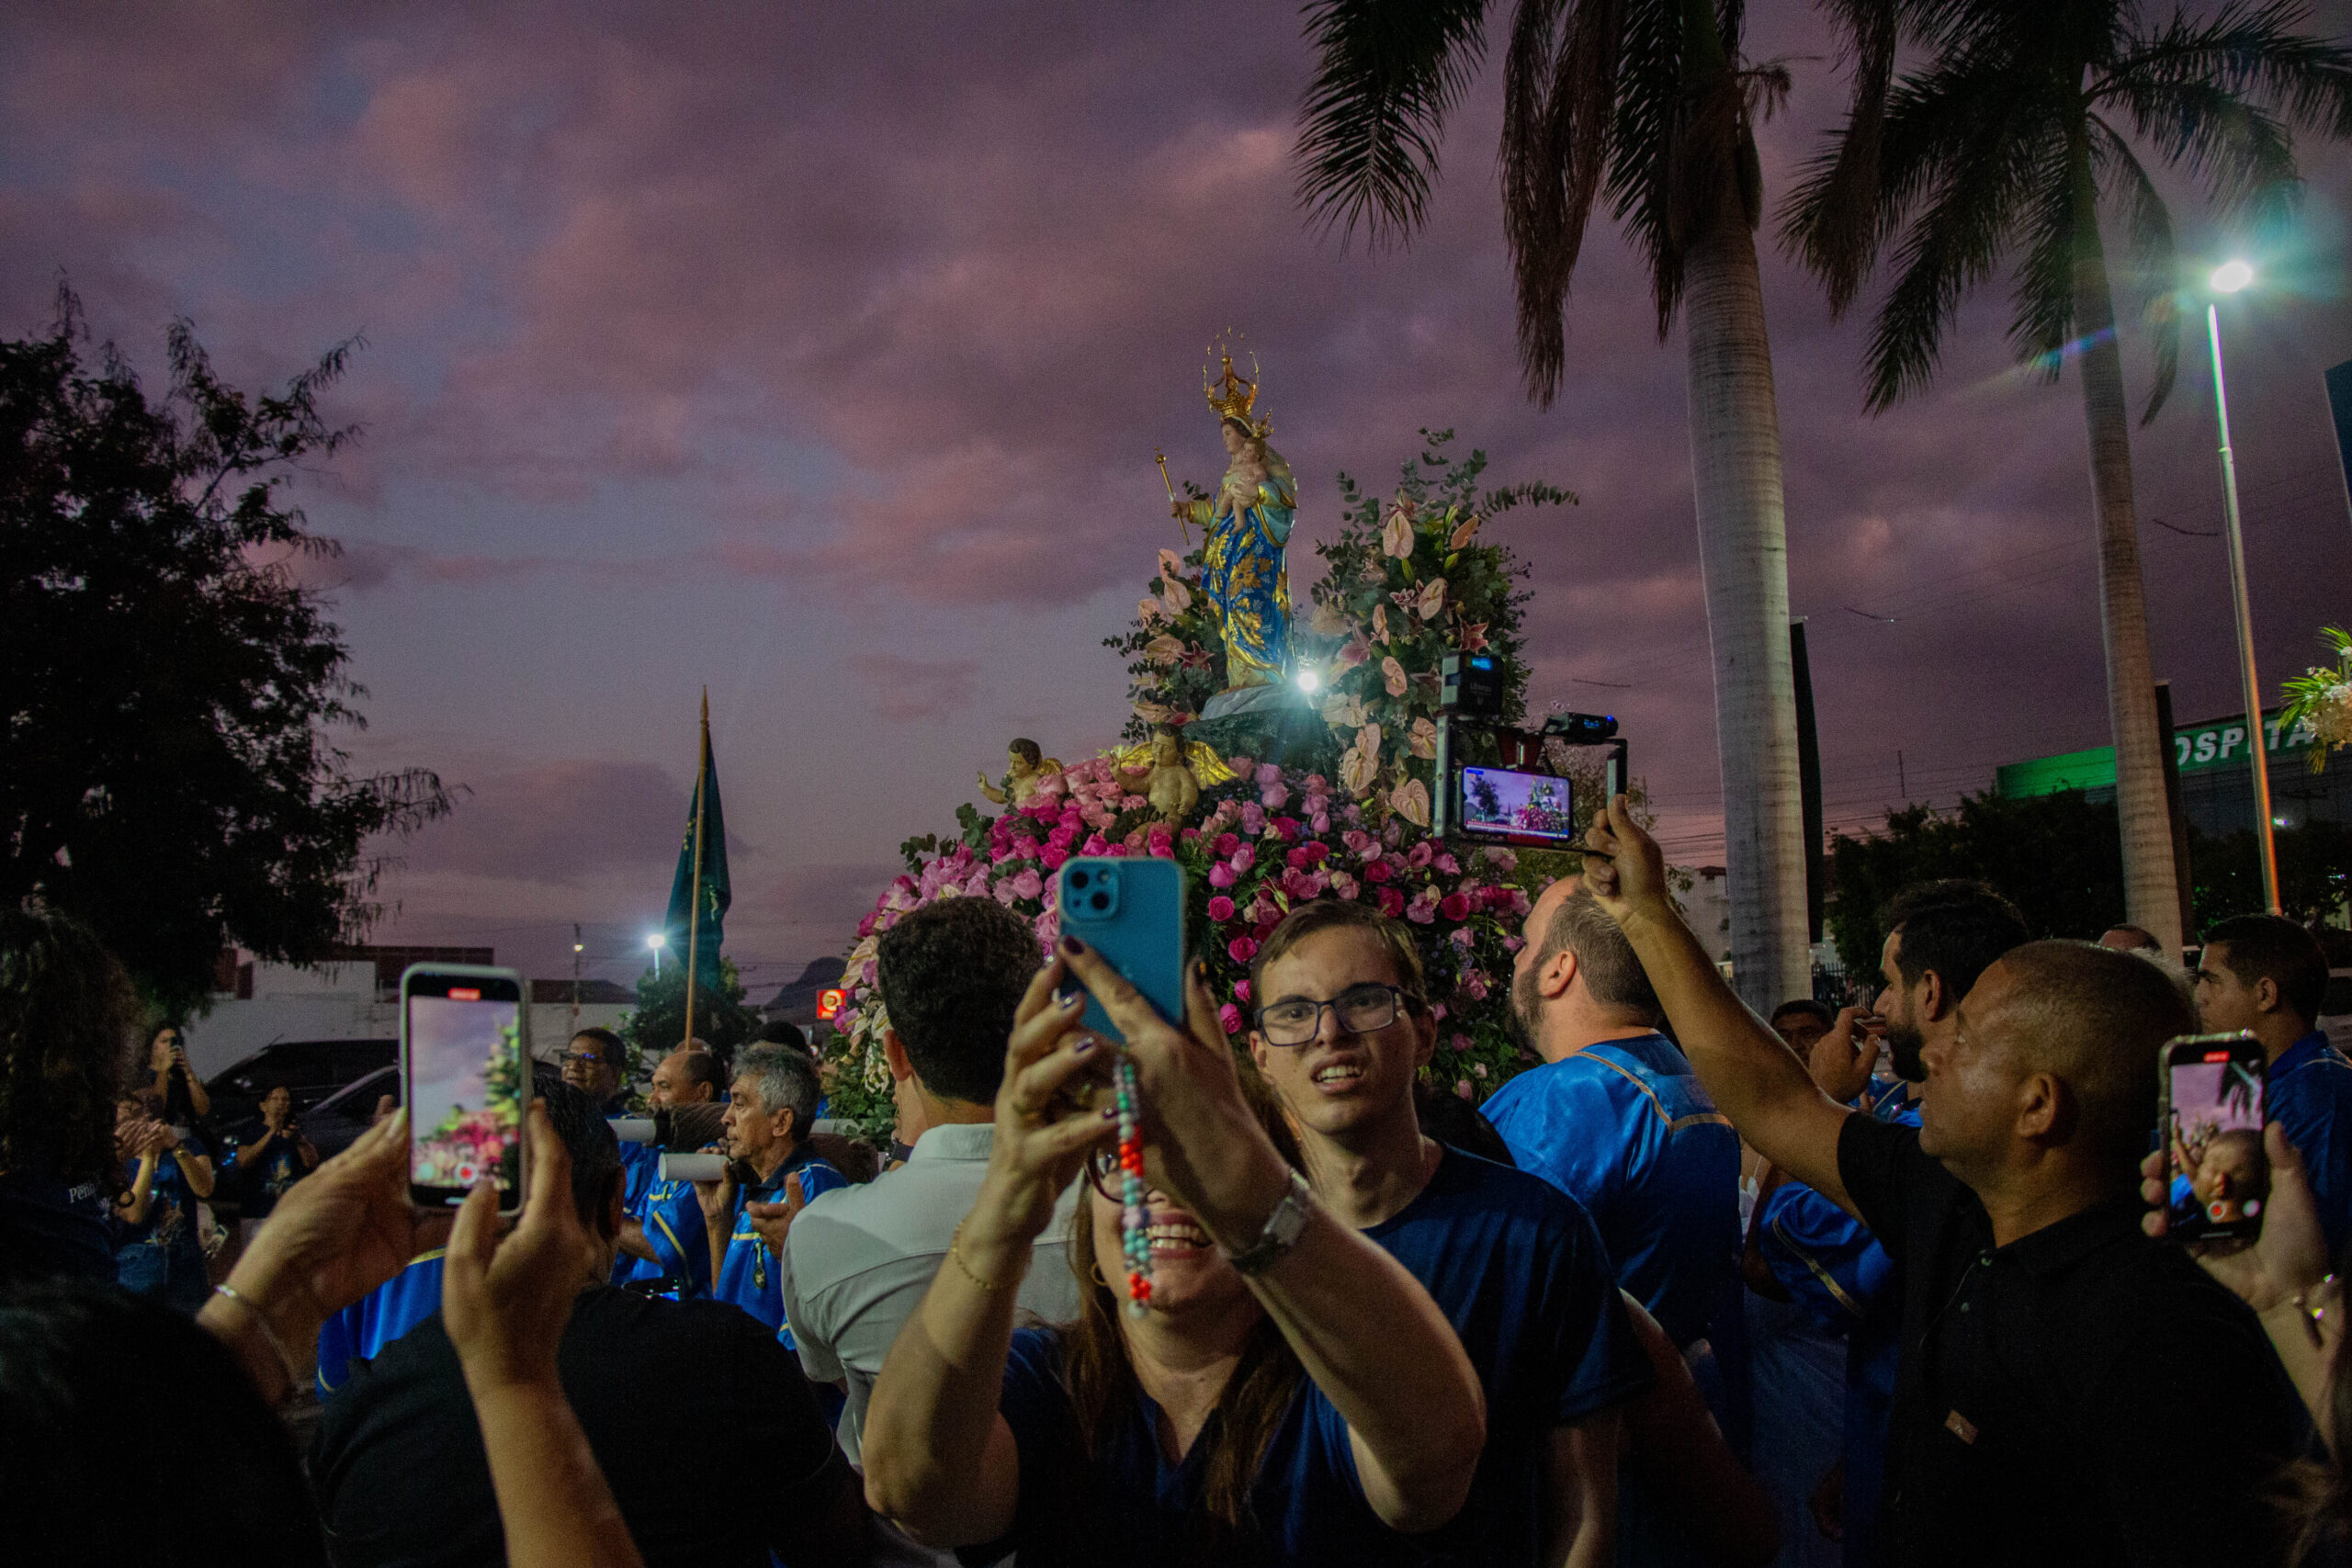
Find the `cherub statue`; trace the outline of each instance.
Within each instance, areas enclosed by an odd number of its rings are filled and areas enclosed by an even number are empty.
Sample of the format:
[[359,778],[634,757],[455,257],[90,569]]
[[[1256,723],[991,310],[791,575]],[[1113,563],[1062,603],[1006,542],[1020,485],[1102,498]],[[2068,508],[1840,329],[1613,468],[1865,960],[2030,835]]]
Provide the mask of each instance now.
[[1227,782],[1237,776],[1211,747],[1201,741],[1185,742],[1173,726],[1157,727],[1149,741],[1120,752],[1116,769],[1127,787],[1144,795],[1164,821],[1172,826],[1183,824],[1197,808],[1202,788]]
[[1216,415],[1230,463],[1215,497],[1200,501],[1174,500],[1174,515],[1200,525],[1206,541],[1200,587],[1218,619],[1227,656],[1227,690],[1270,685],[1283,679],[1288,660],[1291,606],[1284,550],[1295,517],[1297,485],[1289,464],[1267,445],[1272,421],[1250,417],[1259,385],[1236,374],[1228,352],[1223,355],[1223,378],[1212,387],[1204,376],[1204,393]]
[[978,774],[980,792],[990,803],[1020,808],[1050,778],[1060,774],[1064,765],[1057,760],[1045,757],[1037,742],[1027,739],[1014,739],[1008,747],[1008,771],[1001,789],[991,784],[984,772]]

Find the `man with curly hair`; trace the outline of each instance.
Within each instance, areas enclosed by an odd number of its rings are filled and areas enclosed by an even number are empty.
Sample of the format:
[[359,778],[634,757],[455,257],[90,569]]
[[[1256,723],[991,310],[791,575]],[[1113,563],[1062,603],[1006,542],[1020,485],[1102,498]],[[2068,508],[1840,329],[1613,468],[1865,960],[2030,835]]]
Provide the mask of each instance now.
[[124,1177],[115,1146],[115,1123],[138,1007],[127,973],[87,927],[63,915],[0,909],[0,1282],[61,1273],[112,1281],[117,1270],[106,1216]]

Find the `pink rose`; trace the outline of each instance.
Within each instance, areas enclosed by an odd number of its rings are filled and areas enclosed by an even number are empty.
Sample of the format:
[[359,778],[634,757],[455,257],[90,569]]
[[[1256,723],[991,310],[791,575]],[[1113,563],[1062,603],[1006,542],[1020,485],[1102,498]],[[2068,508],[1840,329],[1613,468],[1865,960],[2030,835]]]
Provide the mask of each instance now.
[[1080,852],[1083,855],[1100,857],[1107,854],[1111,846],[1099,831],[1089,836],[1082,846]]
[[1216,854],[1222,857],[1228,857],[1234,854],[1239,847],[1240,841],[1238,836],[1230,832],[1224,832],[1215,841],[1215,850]]
[[1067,845],[1050,842],[1040,852],[1040,859],[1047,871],[1057,871],[1069,857],[1069,850]]
[[1300,824],[1298,819],[1285,816],[1274,818],[1272,825],[1276,833],[1284,842],[1296,842],[1300,837]]
[[1231,1002],[1220,1007],[1218,1015],[1225,1032],[1230,1035],[1239,1034],[1244,1027],[1244,1021],[1239,1008]]
[[1482,851],[1488,863],[1506,874],[1516,870],[1518,863],[1517,857],[1513,852],[1500,847],[1489,847]]
[[1350,851],[1361,856],[1371,851],[1375,841],[1371,836],[1358,829],[1351,829],[1342,834],[1341,841]]
[[1237,846],[1228,862],[1237,873],[1246,872],[1254,864],[1256,858],[1256,848],[1253,844],[1243,843]]
[[1254,778],[1256,764],[1254,759],[1242,755],[1235,755],[1227,759],[1227,764],[1237,776],[1242,778]]
[[1474,932],[1467,926],[1460,926],[1449,934],[1453,944],[1466,952],[1473,946],[1475,940]]
[[1256,770],[1255,781],[1261,789],[1280,785],[1283,782],[1281,770],[1278,765],[1270,762],[1260,765]]
[[1280,810],[1288,804],[1290,797],[1286,785],[1279,783],[1263,787],[1261,792],[1261,804],[1270,810]]
[[1447,920],[1456,922],[1466,919],[1470,912],[1470,899],[1461,893],[1457,892],[1443,898],[1438,908]]
[[1330,820],[1327,812],[1317,811],[1312,817],[1309,822],[1309,826],[1313,831],[1318,834],[1329,833],[1330,827]]
[[1230,958],[1238,964],[1247,965],[1259,951],[1260,942],[1250,936],[1238,936],[1229,941],[1227,950]]
[[1374,884],[1385,884],[1390,880],[1392,873],[1385,861],[1375,859],[1366,863],[1363,868],[1363,876],[1366,881]]
[[1432,923],[1435,912],[1434,906],[1417,899],[1405,910],[1405,919],[1419,925]]
[[1439,853],[1432,863],[1436,870],[1442,874],[1449,876],[1459,875],[1460,870],[1458,863],[1451,853]]
[[1330,888],[1336,896],[1346,900],[1356,899],[1360,891],[1360,885],[1352,878],[1342,873],[1333,873],[1330,878]]
[[1487,998],[1489,989],[1486,976],[1479,971],[1473,969],[1466,972],[1462,980],[1461,989],[1472,1001],[1481,1001]]
[[1524,938],[1515,934],[1511,934],[1504,936],[1503,944],[1505,951],[1515,953],[1526,945]]
[[1435,853],[1430,841],[1424,840],[1416,843],[1407,854],[1407,864],[1415,869],[1426,868],[1430,863]]
[[1452,1049],[1458,1053],[1471,1049],[1472,1042],[1466,1035],[1457,1032],[1450,1036],[1449,1043]]
[[1228,888],[1234,886],[1238,876],[1229,863],[1219,861],[1210,867],[1207,879],[1212,886],[1220,888]]
[[878,912],[868,914],[861,919],[856,927],[855,933],[861,939],[874,934],[875,926],[878,916]]
[[1240,819],[1243,833],[1253,839],[1264,831],[1266,817],[1265,808],[1256,801],[1250,801],[1243,806]]
[[1249,980],[1246,976],[1236,983],[1235,995],[1239,1001],[1246,1002],[1251,1000],[1251,987]]
[[1403,896],[1393,887],[1383,886],[1376,888],[1376,896],[1383,913],[1393,919],[1405,911],[1406,904]]
[[1016,896],[1023,900],[1040,898],[1044,889],[1043,879],[1035,869],[1025,867],[1012,878],[1012,886]]
[[1235,912],[1235,904],[1229,897],[1219,895],[1208,900],[1207,912],[1210,920],[1221,924],[1233,919]]
[[1458,1080],[1454,1091],[1458,1098],[1467,1100],[1476,1100],[1475,1091],[1469,1079],[1465,1077]]

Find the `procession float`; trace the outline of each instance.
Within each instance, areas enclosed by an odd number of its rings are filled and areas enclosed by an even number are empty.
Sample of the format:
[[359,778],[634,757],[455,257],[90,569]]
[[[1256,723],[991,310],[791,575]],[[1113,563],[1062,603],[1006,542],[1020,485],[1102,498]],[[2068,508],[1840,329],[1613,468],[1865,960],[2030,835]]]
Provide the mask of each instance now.
[[[1441,665],[1449,653],[1486,655],[1499,684],[1502,721],[1519,724],[1527,702],[1521,628],[1526,570],[1494,534],[1498,518],[1520,509],[1575,503],[1571,493],[1543,482],[1484,487],[1485,455],[1453,456],[1451,431],[1428,431],[1385,498],[1339,476],[1342,513],[1336,535],[1314,547],[1325,570],[1302,606],[1294,602],[1286,553],[1298,516],[1298,484],[1259,404],[1258,367],[1242,377],[1227,351],[1202,387],[1227,465],[1213,489],[1173,482],[1160,458],[1176,541],[1162,548],[1128,631],[1105,642],[1125,663],[1130,715],[1120,735],[1083,752],[1024,737],[1012,741],[1001,778],[979,777],[979,799],[959,807],[956,830],[911,838],[900,846],[906,865],[857,925],[827,1047],[832,1114],[881,1139],[894,1121],[876,953],[881,935],[910,912],[942,898],[992,897],[1029,920],[1045,953],[1058,937],[1055,872],[1072,855],[1153,856],[1175,860],[1188,872],[1187,948],[1206,964],[1225,1031],[1238,1044],[1248,1030],[1250,959],[1290,908],[1317,898],[1360,899],[1407,923],[1418,937],[1439,1027],[1431,1085],[1475,1102],[1529,1063],[1509,1028],[1513,957],[1533,890],[1576,865],[1573,855],[1438,838],[1431,828],[1442,715]],[[1545,761],[1569,786],[1518,807],[1579,829],[1600,786],[1600,763],[1557,745]]]

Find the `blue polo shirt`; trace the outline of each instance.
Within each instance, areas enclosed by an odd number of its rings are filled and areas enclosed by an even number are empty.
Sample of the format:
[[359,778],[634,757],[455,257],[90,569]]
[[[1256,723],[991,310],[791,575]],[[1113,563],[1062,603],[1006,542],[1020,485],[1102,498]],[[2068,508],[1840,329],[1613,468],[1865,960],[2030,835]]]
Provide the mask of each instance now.
[[1597,1228],[1582,1206],[1540,1178],[1448,1147],[1428,1186],[1398,1213],[1363,1232],[1404,1264],[1446,1314],[1479,1376],[1486,1393],[1487,1437],[1467,1504],[1450,1527],[1419,1541],[1431,1563],[1533,1564],[1542,1559],[1546,1450],[1553,1430],[1622,1404],[1652,1386],[1654,1374],[1628,1318]]
[[621,1254],[616,1267],[616,1282],[686,1280],[679,1299],[708,1295],[710,1284],[710,1258],[705,1221],[693,1181],[657,1179],[645,1193],[639,1214],[644,1234],[658,1260],[649,1260]]
[[[1866,1226],[1812,1187],[1792,1180],[1767,1194],[1757,1217],[1758,1251],[1793,1300],[1821,1325],[1848,1334],[1843,1448],[1844,1562],[1855,1568],[1878,1562],[1876,1526],[1883,1491],[1885,1454],[1900,1352],[1901,1289],[1894,1261]],[[1875,1119],[1916,1129],[1921,1121],[1915,1102],[1897,1092],[1865,1111]]]
[[2314,1032],[2299,1040],[2268,1066],[2266,1091],[2266,1114],[2279,1124],[2303,1158],[2332,1258],[2340,1256],[2352,1232],[2352,1064],[2331,1045],[2324,1032]]
[[1213,1413],[1182,1460],[1170,1461],[1157,1438],[1158,1407],[1138,1388],[1090,1454],[1084,1448],[1063,1378],[1063,1348],[1059,1330],[1026,1327],[1012,1336],[1000,1407],[1017,1445],[1020,1477],[1013,1529],[1001,1540],[958,1553],[967,1564],[988,1563],[1015,1551],[1022,1568],[1093,1568],[1111,1561],[1130,1568],[1258,1562],[1369,1566],[1425,1562],[1419,1540],[1387,1529],[1365,1501],[1344,1419],[1303,1374],[1266,1446],[1250,1501],[1262,1538],[1256,1551],[1237,1552],[1216,1539],[1203,1508],[1207,1460],[1222,1431],[1223,1412]]
[[440,1309],[444,1250],[436,1248],[415,1257],[398,1274],[326,1321],[318,1337],[316,1382],[321,1397],[332,1395],[347,1383],[351,1361],[371,1359]]
[[[617,1145],[624,1178],[623,1213],[644,1222],[648,1195],[657,1181],[661,1150],[657,1145],[622,1141]],[[617,1253],[609,1281],[617,1287],[637,1277],[636,1267],[643,1261],[624,1253]],[[703,1235],[698,1209],[691,1235],[698,1239]],[[703,1275],[708,1272],[706,1246]]]
[[731,1302],[778,1330],[777,1337],[787,1348],[797,1349],[783,1305],[781,1270],[776,1255],[752,1227],[745,1205],[753,1202],[781,1202],[786,1199],[786,1179],[796,1172],[801,1176],[804,1199],[812,1201],[822,1192],[848,1185],[845,1178],[805,1142],[762,1185],[739,1189],[732,1229],[712,1294],[718,1299]]
[[1682,1054],[1663,1034],[1597,1043],[1560,1061],[1521,1073],[1481,1107],[1523,1169],[1542,1177],[1581,1203],[1597,1225],[1620,1283],[1655,1315],[1677,1347],[1686,1347],[1708,1333],[1712,1317],[1736,1301],[1739,1143],[1728,1119],[1714,1107]]

